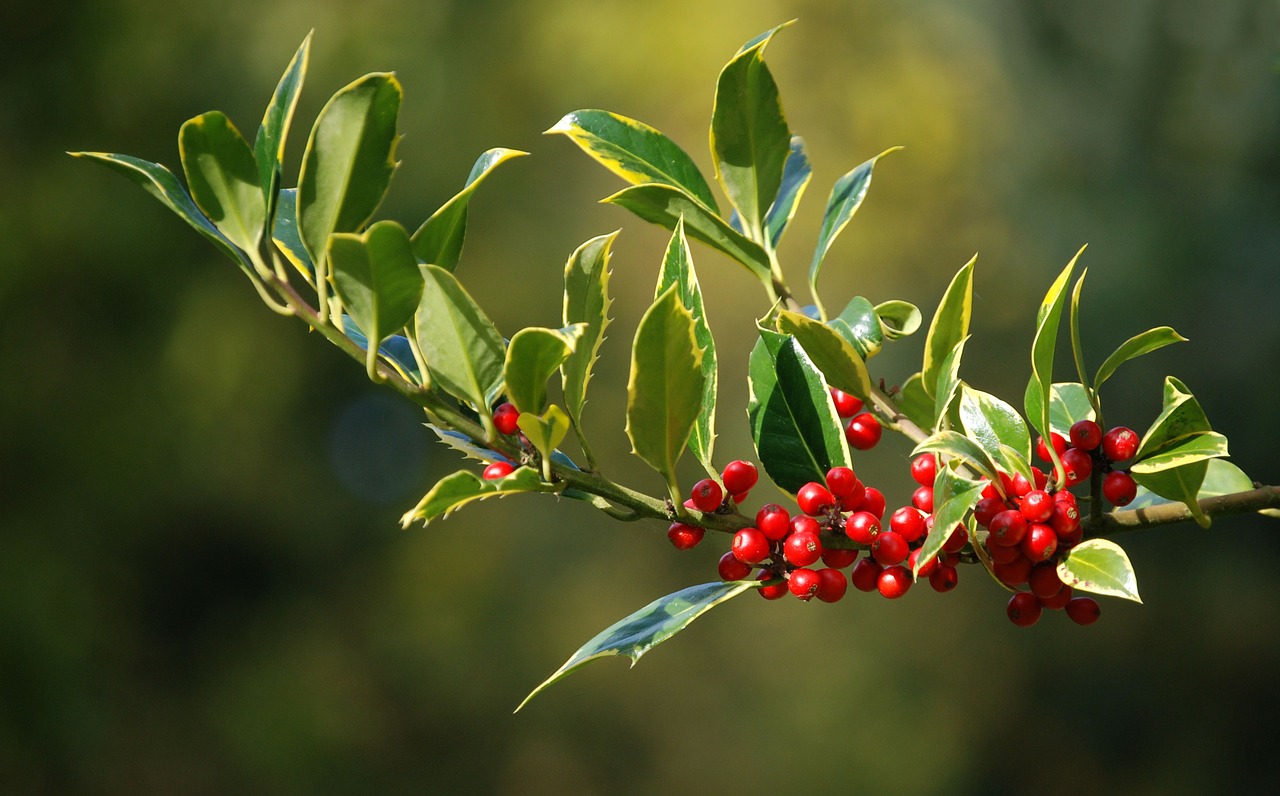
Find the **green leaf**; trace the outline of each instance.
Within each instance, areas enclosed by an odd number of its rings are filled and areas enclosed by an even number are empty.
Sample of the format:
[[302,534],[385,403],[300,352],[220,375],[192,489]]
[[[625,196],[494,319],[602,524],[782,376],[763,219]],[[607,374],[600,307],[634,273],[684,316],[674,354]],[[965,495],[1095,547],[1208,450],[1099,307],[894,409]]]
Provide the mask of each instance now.
[[1148,330],[1131,338],[1117,348],[1100,366],[1094,379],[1094,390],[1099,389],[1104,382],[1111,377],[1121,364],[1142,355],[1174,343],[1188,341],[1170,327],[1163,326]]
[[[1208,498],[1248,491],[1256,488],[1253,480],[1235,464],[1220,458],[1215,458],[1208,461],[1206,474],[1196,495],[1197,501]],[[1124,507],[1127,510],[1135,510],[1165,504],[1175,503],[1180,501],[1161,497],[1141,486],[1134,500]]]
[[921,372],[923,389],[930,398],[935,397],[935,391],[943,361],[968,334],[972,308],[972,274],[976,259],[976,255],[959,270],[949,284],[935,312],[926,338]]
[[285,146],[292,120],[308,66],[312,32],[309,32],[287,66],[265,111],[253,145],[253,151],[266,208],[266,219],[272,219],[275,212]]
[[521,413],[541,414],[547,407],[547,382],[567,358],[572,354],[588,327],[586,323],[578,323],[559,330],[536,327],[528,327],[517,332],[511,339],[507,348],[504,369],[504,379],[507,396]]
[[911,376],[903,383],[899,392],[894,398],[896,405],[910,420],[927,433],[934,429],[933,402],[925,392],[921,383],[921,373],[916,373]]
[[805,350],[795,338],[760,328],[760,338],[750,355],[748,416],[759,459],[771,479],[786,492],[794,494],[808,481],[823,481],[828,470],[836,466],[852,466],[841,421],[831,401],[827,383]]
[[618,233],[614,232],[608,235],[598,236],[582,244],[570,257],[565,268],[565,286],[563,306],[563,322],[566,327],[576,323],[585,323],[586,327],[578,345],[562,365],[562,383],[566,409],[575,424],[580,422],[582,410],[586,400],[586,388],[609,322],[608,312],[611,302],[608,292],[609,271],[608,266],[612,244]]
[[733,229],[717,215],[709,211],[689,193],[679,188],[661,184],[647,184],[629,187],[601,201],[628,209],[643,220],[663,226],[672,231],[683,216],[687,235],[715,248],[744,265],[765,284],[772,284],[769,258],[761,246]]
[[366,366],[370,378],[376,380],[377,349],[382,340],[408,324],[413,318],[422,296],[424,279],[413,254],[407,231],[395,221],[382,221],[371,226],[364,234],[336,233],[330,237],[327,256],[332,266],[334,287],[352,319],[372,345],[367,346]]
[[[1084,385],[1076,382],[1053,383],[1050,388],[1050,398],[1049,419],[1050,429],[1066,436],[1070,428],[1075,422],[1085,419],[1096,419],[1094,408],[1089,399],[1089,395]],[[1042,413],[1039,390],[1029,386],[1025,399],[1025,409],[1029,417],[1039,417]]]
[[902,148],[894,147],[861,164],[837,180],[828,198],[816,247],[809,268],[809,285],[816,304],[821,308],[817,286],[818,276],[824,259],[837,237],[860,207],[871,184],[873,168],[879,159]]
[[863,297],[857,296],[850,300],[838,317],[830,320],[828,324],[852,344],[861,357],[866,360],[876,355],[881,350],[884,338],[879,316],[869,301]]
[[297,188],[280,190],[273,225],[272,238],[278,249],[300,274],[310,280],[314,275],[314,266],[302,240],[298,226],[296,205]]
[[[961,423],[967,436],[983,447],[1002,470],[1008,473],[1015,472],[1014,462],[1005,460],[1020,458],[1023,462],[1030,460],[1032,450],[1031,440],[1025,421],[1012,406],[993,395],[964,386],[961,389],[959,408]],[[1006,455],[1005,448],[1011,449],[1013,455]]]
[[70,152],[73,157],[86,158],[104,165],[139,185],[213,243],[220,250],[239,265],[251,279],[256,279],[248,259],[199,209],[172,173],[164,166],[127,155],[95,152]]
[[633,344],[628,393],[626,431],[635,453],[664,477],[674,500],[680,495],[674,470],[676,462],[689,439],[702,406],[704,376],[701,367],[703,354],[697,344],[694,317],[681,301],[678,285],[673,284],[657,298],[641,319]]
[[1088,269],[1084,269],[1074,285],[1071,295],[1069,307],[1069,333],[1073,356],[1079,379],[1091,401],[1095,410],[1099,409],[1094,388],[1090,387],[1089,380],[1086,372],[1080,335],[1079,310],[1080,299],[1083,285]]
[[1180,467],[1148,473],[1132,472],[1131,474],[1139,486],[1166,499],[1185,504],[1198,524],[1205,528],[1210,526],[1211,520],[1198,505],[1198,496],[1207,473],[1207,468],[1210,460],[1201,460]]
[[1060,579],[1074,590],[1122,598],[1141,603],[1133,567],[1125,551],[1115,542],[1101,538],[1087,540],[1073,547],[1057,568]]
[[189,120],[180,128],[179,141],[182,162],[193,200],[202,211],[232,243],[247,252],[255,252],[261,240],[266,218],[266,205],[258,180],[257,168],[249,145],[225,115],[215,110]]
[[[378,354],[385,358],[391,366],[395,368],[405,380],[419,385],[423,384],[423,378],[407,337],[399,335],[392,335],[384,340],[378,348]],[[367,338],[350,316],[343,313],[340,327],[345,335],[361,349],[367,351],[369,343]]]
[[879,319],[883,338],[889,341],[908,336],[916,332],[922,323],[922,314],[918,307],[908,302],[899,300],[890,300],[877,305],[874,308]]
[[469,470],[458,471],[440,480],[420,501],[416,507],[401,518],[402,527],[406,528],[418,520],[426,524],[437,518],[445,517],[468,503],[486,498],[524,492],[547,492],[555,490],[555,486],[542,481],[537,472],[527,467],[519,467],[506,477],[487,481]]
[[700,409],[688,444],[689,448],[709,472],[717,473],[712,458],[715,435],[715,416],[718,380],[717,358],[714,340],[706,319],[702,294],[681,219],[678,223],[665,254],[655,293],[655,298],[673,285],[677,285],[680,300],[692,315],[695,323],[695,341],[703,352],[701,366],[703,385]]
[[[1084,250],[1083,246],[1053,282],[1038,310],[1035,335],[1032,346],[1032,376],[1025,394],[1024,403],[1028,420],[1042,436],[1048,439],[1051,431],[1048,398],[1050,394],[1054,356],[1066,285],[1078,259]],[[1062,473],[1060,459],[1055,448],[1047,446],[1053,460],[1054,473]]]
[[732,581],[711,583],[690,587],[658,599],[599,633],[579,649],[555,672],[528,695],[515,710],[520,710],[535,696],[552,684],[566,677],[592,660],[613,656],[624,655],[631,659],[633,665],[654,646],[670,638],[713,607],[759,585],[757,581]]
[[299,178],[297,210],[302,239],[317,271],[317,286],[323,304],[328,273],[325,257],[329,237],[333,232],[357,232],[370,220],[383,198],[396,165],[394,154],[397,142],[396,123],[402,94],[400,85],[393,74],[373,73],[359,79],[335,93],[322,109],[310,133]]
[[502,337],[493,324],[451,273],[437,266],[427,264],[419,267],[424,277],[424,290],[416,315],[416,340],[434,380],[452,395],[471,404],[487,423],[493,401],[502,390],[505,355]]
[[748,237],[760,244],[765,241],[763,222],[767,209],[771,206],[781,187],[784,165],[790,150],[791,135],[781,107],[777,86],[763,58],[763,51],[773,36],[783,25],[753,40],[754,44],[738,52],[722,70],[718,79],[711,121],[711,147],[717,178],[742,219]]
[[602,110],[586,109],[567,114],[543,134],[564,134],[587,154],[606,168],[634,185],[658,183],[681,189],[717,215],[719,208],[707,182],[689,155],[666,135],[642,122]]
[[1191,436],[1208,432],[1212,430],[1206,415],[1198,402],[1182,382],[1174,377],[1168,376],[1164,382],[1162,411],[1142,437],[1142,441],[1135,456],[1135,462],[1140,462],[1158,453],[1166,447],[1177,444]]
[[965,517],[979,499],[986,485],[985,481],[969,479],[958,474],[953,467],[948,466],[939,468],[934,480],[934,524],[923,542],[912,574],[918,576],[920,567],[926,564],[938,554],[954,529]]
[[559,445],[564,439],[570,428],[571,422],[568,416],[558,406],[552,405],[540,415],[529,412],[520,414],[517,421],[520,429],[540,454],[543,462],[543,478],[550,482],[552,474],[550,464]]
[[872,386],[870,376],[862,358],[848,340],[829,327],[804,315],[784,310],[777,314],[778,330],[782,333],[794,336],[823,376],[828,385],[856,396],[866,401],[870,400]]
[[923,453],[938,453],[957,458],[982,475],[993,481],[998,481],[995,464],[990,455],[979,444],[958,432],[950,430],[937,432],[919,443],[912,452],[912,458]]
[[934,390],[935,397],[932,408],[931,419],[925,429],[943,430],[947,425],[945,419],[958,391],[962,384],[959,374],[959,368],[962,360],[964,348],[969,338],[965,337],[958,342],[955,347],[942,362],[938,374],[938,382]]
[[1219,433],[1210,431],[1192,435],[1165,446],[1132,465],[1131,472],[1135,474],[1146,474],[1172,469],[1203,460],[1229,456],[1227,438]]
[[445,203],[416,230],[412,237],[414,252],[422,262],[438,265],[448,271],[454,271],[458,263],[465,238],[469,201],[481,182],[495,169],[505,161],[529,154],[523,151],[501,148],[486,150],[475,162],[462,190]]
[[804,149],[803,138],[793,135],[790,145],[790,150],[785,160],[781,185],[765,217],[765,232],[772,248],[777,249],[786,230],[794,216],[800,200],[811,178],[812,169]]

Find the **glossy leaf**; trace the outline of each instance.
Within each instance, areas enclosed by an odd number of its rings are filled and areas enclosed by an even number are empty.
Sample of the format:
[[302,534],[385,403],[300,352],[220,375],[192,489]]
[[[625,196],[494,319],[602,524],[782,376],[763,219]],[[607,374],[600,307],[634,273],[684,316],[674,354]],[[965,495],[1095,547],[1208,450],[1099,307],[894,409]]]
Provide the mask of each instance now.
[[424,281],[412,251],[408,233],[395,221],[382,221],[371,226],[364,234],[338,233],[331,236],[327,255],[332,267],[334,287],[355,324],[373,345],[367,347],[366,367],[371,379],[375,378],[377,348],[386,337],[407,325],[413,318],[421,299]]
[[897,408],[920,428],[927,433],[934,429],[934,418],[933,414],[934,402],[925,392],[921,383],[921,373],[916,373],[911,376],[902,384],[899,392],[894,398]]
[[660,184],[646,184],[627,188],[601,201],[624,207],[644,220],[673,230],[683,216],[687,235],[715,248],[744,265],[763,282],[768,284],[771,277],[769,257],[761,246],[733,229],[717,215],[710,212],[687,192],[679,188]]
[[73,157],[84,158],[100,163],[136,183],[212,242],[216,247],[239,265],[251,278],[255,278],[248,259],[238,248],[234,246],[200,210],[173,174],[164,166],[127,155],[93,152],[70,152]]
[[1131,338],[1117,348],[1100,366],[1094,379],[1094,390],[1099,389],[1102,384],[1113,375],[1120,365],[1132,359],[1171,344],[1188,341],[1170,327],[1164,326],[1151,329]]
[[996,467],[990,455],[979,444],[958,432],[950,430],[936,432],[918,444],[912,452],[912,457],[925,453],[938,453],[959,459],[972,469],[992,480],[996,479]]
[[958,342],[955,347],[942,362],[938,372],[938,382],[934,389],[935,397],[932,409],[930,422],[927,427],[936,430],[941,430],[947,427],[945,420],[962,384],[958,374],[965,346],[969,338],[965,337]]
[[690,587],[658,599],[599,633],[580,648],[555,672],[528,695],[515,710],[520,710],[535,696],[552,684],[566,677],[594,659],[623,655],[630,658],[633,666],[649,650],[686,628],[689,624],[715,606],[759,585],[753,581],[731,581],[711,583]]
[[414,252],[422,262],[434,264],[449,271],[454,271],[458,263],[465,238],[469,201],[481,182],[495,169],[504,162],[528,154],[522,151],[495,147],[483,153],[474,164],[462,190],[445,203],[414,232],[412,239]]
[[1209,460],[1201,460],[1180,467],[1148,473],[1138,472],[1130,473],[1139,486],[1163,498],[1185,504],[1198,524],[1205,528],[1210,526],[1211,520],[1198,505],[1198,496],[1206,476]]
[[266,205],[258,179],[253,153],[245,139],[223,113],[211,111],[189,120],[182,125],[179,134],[179,146],[185,174],[192,198],[201,210],[233,244],[247,252],[255,252],[262,238],[266,217]]
[[1126,553],[1117,543],[1099,538],[1087,540],[1073,547],[1057,567],[1060,579],[1074,590],[1121,598],[1141,603],[1134,570]]
[[1164,446],[1157,451],[1134,463],[1130,471],[1135,474],[1153,473],[1171,469],[1207,459],[1219,458],[1228,456],[1228,442],[1226,437],[1216,432],[1209,431],[1188,436]]
[[1084,269],[1074,285],[1071,295],[1068,309],[1069,325],[1069,333],[1074,361],[1076,366],[1078,377],[1096,411],[1099,407],[1095,392],[1095,388],[1091,387],[1084,363],[1083,348],[1080,335],[1079,306],[1084,281],[1088,270]]
[[694,317],[696,343],[703,352],[701,367],[703,382],[701,406],[687,446],[709,472],[716,473],[712,458],[715,435],[715,419],[718,379],[717,356],[713,337],[706,319],[702,294],[681,220],[677,225],[664,256],[655,293],[655,298],[673,285],[677,285],[680,300]]
[[[961,390],[959,409],[961,423],[967,436],[983,447],[997,464],[1006,472],[1013,472],[1013,464],[1005,460],[1020,457],[1024,462],[1030,459],[1032,451],[1031,439],[1025,421],[1012,406],[994,395],[963,386]],[[1014,455],[1005,454],[1005,448],[1011,449]]]
[[[1253,480],[1236,465],[1224,459],[1215,458],[1208,461],[1205,475],[1196,496],[1197,500],[1253,490],[1255,486]],[[1134,500],[1124,507],[1125,510],[1135,510],[1165,504],[1182,502],[1161,497],[1143,487],[1139,487],[1138,493]]]
[[830,468],[837,466],[852,466],[841,421],[831,401],[827,383],[805,350],[795,338],[763,329],[749,359],[749,387],[748,416],[759,460],[770,477],[781,489],[794,495],[808,481],[822,481]]
[[563,362],[572,354],[588,327],[584,322],[561,329],[530,327],[518,331],[508,343],[504,368],[504,380],[507,397],[521,413],[541,414],[547,407],[547,382],[558,370]]
[[566,327],[578,323],[587,324],[583,335],[575,349],[562,365],[562,381],[565,407],[576,425],[579,421],[586,398],[586,388],[609,322],[608,311],[612,302],[608,294],[609,264],[612,244],[618,233],[595,237],[581,245],[569,258],[565,268],[565,285],[563,305],[563,322]]
[[543,479],[550,481],[552,475],[550,465],[557,448],[566,436],[572,424],[567,414],[557,406],[551,405],[541,415],[531,412],[521,413],[517,421],[520,429],[539,453],[543,462]]
[[564,134],[596,161],[631,184],[660,183],[682,189],[717,215],[719,208],[708,184],[697,166],[685,151],[663,133],[639,121],[602,110],[587,109],[570,112],[544,134]]
[[502,391],[505,356],[503,340],[497,329],[453,275],[440,267],[428,264],[419,267],[425,279],[422,299],[416,313],[416,339],[434,381],[452,395],[469,403],[487,420],[493,402]]
[[778,329],[781,333],[793,336],[805,351],[813,363],[823,375],[827,384],[864,400],[870,400],[872,386],[870,376],[862,358],[848,340],[826,325],[800,314],[784,310],[778,313],[777,319]]
[[741,216],[748,238],[763,244],[765,214],[777,196],[782,183],[784,165],[790,151],[791,134],[783,113],[776,84],[763,58],[763,50],[781,26],[756,39],[751,46],[739,51],[723,69],[718,79],[711,120],[711,146],[716,176],[733,206]]
[[922,314],[917,306],[908,302],[899,300],[890,300],[875,306],[875,310],[880,322],[883,339],[889,341],[899,339],[915,333],[922,323]]
[[837,180],[828,198],[814,254],[810,264],[808,274],[810,290],[819,307],[817,284],[819,273],[824,259],[839,234],[847,225],[862,204],[871,183],[873,169],[878,160],[902,147],[893,147],[861,164]]
[[985,481],[966,478],[958,474],[953,467],[946,466],[939,468],[934,480],[934,523],[921,546],[913,573],[917,576],[922,565],[926,564],[939,553],[955,528],[965,517],[979,499],[986,485]]
[[419,521],[428,524],[433,520],[442,517],[446,518],[453,512],[472,501],[524,492],[544,492],[553,491],[555,487],[542,481],[537,472],[527,467],[520,467],[502,479],[486,480],[470,470],[458,471],[440,480],[421,500],[416,507],[401,518],[402,528]]
[[314,266],[301,238],[297,219],[296,208],[297,188],[280,190],[272,230],[272,238],[278,249],[300,274],[310,280],[314,275]]
[[678,285],[673,285],[659,296],[642,317],[633,342],[628,394],[626,432],[632,444],[633,452],[662,475],[674,497],[678,492],[674,469],[681,452],[687,444],[702,406],[704,376],[701,367],[703,354],[696,342],[695,320],[681,300]]
[[770,206],[765,218],[765,232],[771,246],[776,250],[794,215],[812,175],[812,169],[804,149],[803,138],[793,135],[790,145],[790,150],[784,163],[782,181],[776,197]]
[[395,168],[394,151],[397,143],[396,124],[401,98],[401,86],[392,74],[374,73],[365,76],[338,91],[322,109],[310,133],[299,178],[297,210],[302,240],[317,271],[318,288],[323,296],[328,270],[324,259],[330,233],[358,231],[367,223],[382,201]]
[[857,296],[849,301],[838,317],[829,320],[828,324],[852,344],[862,358],[866,360],[876,355],[882,349],[884,337],[879,317],[870,302],[863,297]]
[[266,205],[266,219],[272,219],[275,213],[286,141],[308,66],[312,33],[308,33],[286,68],[265,111],[253,145],[253,151],[259,176],[259,181]]
[[1162,411],[1142,437],[1141,443],[1135,457],[1135,462],[1140,462],[1167,447],[1176,444],[1193,435],[1204,433],[1212,430],[1206,415],[1198,402],[1182,382],[1171,376],[1166,378],[1163,389]]
[[933,399],[943,361],[968,334],[972,308],[972,274],[977,255],[961,268],[952,279],[944,293],[931,322],[925,342],[921,374],[922,378],[921,385],[928,396]]
[[[1076,382],[1052,383],[1050,390],[1049,422],[1051,430],[1066,436],[1070,428],[1075,422],[1085,419],[1096,419],[1094,408],[1089,399],[1089,395],[1082,384]],[[1034,390],[1029,386],[1025,399],[1025,407],[1028,417],[1040,416],[1039,390]]]
[[[1032,374],[1024,398],[1024,404],[1029,422],[1044,437],[1048,438],[1050,431],[1049,403],[1055,350],[1067,282],[1084,248],[1082,247],[1052,283],[1037,312],[1036,329],[1032,345]],[[1049,445],[1055,473],[1061,473],[1061,461],[1056,449]]]

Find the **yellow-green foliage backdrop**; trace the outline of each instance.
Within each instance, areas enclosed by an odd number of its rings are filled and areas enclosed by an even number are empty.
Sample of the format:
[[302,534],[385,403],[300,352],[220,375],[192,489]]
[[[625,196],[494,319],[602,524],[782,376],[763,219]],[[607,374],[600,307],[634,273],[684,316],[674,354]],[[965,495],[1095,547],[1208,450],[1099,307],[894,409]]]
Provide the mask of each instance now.
[[[977,251],[974,328],[963,375],[979,387],[1020,400],[1036,301],[1061,266],[1086,241],[1085,343],[1094,364],[1128,335],[1167,322],[1192,340],[1132,364],[1108,385],[1109,419],[1143,429],[1158,409],[1161,376],[1173,371],[1194,391],[1248,473],[1275,484],[1280,350],[1280,7],[1271,0],[1204,2],[859,2],[548,0],[544,2],[79,0],[25,4],[0,32],[0,792],[29,794],[416,793],[1245,793],[1272,782],[1270,741],[1280,710],[1280,546],[1275,525],[1247,517],[1126,537],[1147,606],[1106,602],[1101,623],[1084,630],[1053,614],[1028,632],[1007,623],[1002,592],[974,569],[944,598],[922,587],[894,604],[856,593],[835,606],[737,599],[628,671],[619,661],[595,664],[510,716],[523,695],[596,631],[658,595],[713,577],[723,538],[677,554],[658,525],[619,525],[581,505],[531,495],[471,508],[428,529],[398,530],[398,516],[459,460],[320,337],[263,309],[241,274],[159,204],[111,173],[63,155],[70,148],[124,152],[177,166],[176,129],[186,118],[217,107],[251,132],[280,71],[307,30],[316,28],[312,65],[290,147],[293,176],[306,127],[329,93],[366,71],[395,69],[406,87],[400,169],[382,213],[412,226],[460,187],[474,156],[495,145],[532,151],[491,177],[474,201],[460,276],[507,336],[523,326],[557,323],[563,260],[584,239],[622,227],[614,258],[616,315],[585,413],[597,453],[613,476],[660,495],[661,479],[628,455],[623,420],[628,343],[652,288],[666,235],[596,201],[621,185],[562,138],[539,135],[570,109],[600,107],[644,120],[674,137],[708,172],[707,127],[716,72],[746,38],[796,16],[767,53],[793,129],[807,137],[816,177],[782,250],[793,282],[801,286],[824,195],[840,173],[891,146],[866,203],[825,262],[828,306],[854,295],[912,300],[930,312],[951,274]],[[720,457],[747,456],[745,358],[765,297],[742,271],[706,248],[694,248],[721,359]],[[857,467],[898,505],[908,497],[905,441],[889,439]],[[875,362],[889,383],[911,372],[921,343],[910,339]]]

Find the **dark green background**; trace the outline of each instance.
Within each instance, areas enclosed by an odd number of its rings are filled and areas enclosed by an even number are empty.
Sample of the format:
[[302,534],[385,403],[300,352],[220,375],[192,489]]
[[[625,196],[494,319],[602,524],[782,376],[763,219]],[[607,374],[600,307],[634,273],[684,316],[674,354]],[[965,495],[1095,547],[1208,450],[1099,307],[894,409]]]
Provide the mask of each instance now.
[[[1162,375],[1182,377],[1252,477],[1275,484],[1280,346],[1279,8],[1275,2],[676,2],[347,2],[101,0],[26,4],[0,32],[0,716],[0,792],[25,794],[866,792],[871,793],[1244,793],[1274,782],[1270,740],[1280,711],[1280,584],[1275,524],[1251,517],[1127,536],[1146,607],[1107,600],[1102,621],[1085,630],[1054,614],[1029,631],[1006,621],[1003,593],[973,569],[947,597],[921,587],[897,603],[857,594],[834,606],[737,599],[628,672],[622,662],[597,663],[510,715],[517,702],[594,632],[659,595],[712,577],[723,539],[677,554],[658,525],[619,525],[583,506],[531,496],[471,508],[428,529],[398,530],[398,516],[459,459],[431,441],[412,409],[366,383],[361,367],[306,330],[263,309],[240,272],[156,202],[108,171],[64,156],[64,149],[116,150],[177,166],[176,129],[189,116],[221,108],[251,135],[280,72],[307,29],[316,28],[312,67],[290,144],[292,176],[309,122],[330,93],[366,71],[395,69],[406,87],[400,169],[382,214],[414,226],[460,186],[475,155],[496,145],[535,153],[498,171],[475,199],[460,276],[504,332],[558,322],[563,260],[583,239],[623,227],[614,259],[616,316],[586,411],[596,449],[614,477],[657,494],[661,480],[628,455],[623,428],[627,348],[654,281],[666,236],[595,200],[622,186],[563,139],[538,135],[569,110],[599,106],[644,120],[673,136],[709,173],[706,133],[716,72],[745,39],[796,16],[768,51],[792,127],[808,138],[816,176],[782,251],[793,283],[801,286],[825,193],[841,173],[894,144],[907,149],[881,162],[868,201],[828,257],[822,285],[830,307],[856,294],[934,306],[951,274],[977,250],[974,327],[963,377],[1017,402],[1026,380],[1034,309],[1052,277],[1086,241],[1085,342],[1093,366],[1130,334],[1167,322],[1192,340],[1128,366],[1107,387],[1108,419],[1144,429],[1158,409]],[[741,269],[700,246],[694,250],[722,360],[719,459],[747,456],[745,360],[764,297]],[[891,438],[856,465],[896,506],[907,499],[906,442]],[[873,364],[891,384],[918,367],[920,340],[908,339]]]

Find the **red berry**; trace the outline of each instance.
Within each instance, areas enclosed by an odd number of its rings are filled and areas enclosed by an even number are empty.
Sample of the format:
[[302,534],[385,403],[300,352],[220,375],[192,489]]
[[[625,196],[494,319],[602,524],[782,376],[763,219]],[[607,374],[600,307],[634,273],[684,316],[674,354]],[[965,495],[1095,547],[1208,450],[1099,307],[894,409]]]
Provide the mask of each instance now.
[[735,505],[739,505],[747,500],[749,494],[749,490],[743,492],[730,494]]
[[[779,582],[758,588],[758,592],[760,596],[767,600],[777,600],[784,596],[788,591],[788,583],[784,580],[780,580]],[[762,570],[757,579],[762,582],[771,580],[777,575],[770,570]]]
[[1104,498],[1115,506],[1121,507],[1129,504],[1136,497],[1137,485],[1133,478],[1126,472],[1114,471],[1107,474],[1103,479],[1102,490]]
[[1007,508],[1003,500],[998,497],[983,497],[977,503],[974,508],[974,517],[976,522],[982,527],[986,528],[995,515]]
[[1077,523],[1074,529],[1067,533],[1059,536],[1058,550],[1067,550],[1082,542],[1084,530],[1083,525]]
[[1051,559],[1057,550],[1058,538],[1052,527],[1038,522],[1030,525],[1020,545],[1022,551],[1028,560],[1034,563]]
[[[1055,432],[1051,432],[1050,437],[1052,444],[1059,456],[1068,448],[1068,441],[1061,435]],[[1045,462],[1053,462],[1043,436],[1037,440],[1036,449],[1036,453],[1038,458]]]
[[731,551],[723,554],[718,563],[718,573],[722,580],[729,581],[734,581],[746,579],[750,574],[751,570],[751,566],[738,560]]
[[520,413],[512,403],[503,403],[496,408],[493,415],[493,419],[495,427],[499,432],[505,435],[510,435],[516,433],[518,429],[518,418]]
[[721,485],[711,478],[705,478],[695,484],[691,492],[691,499],[698,510],[702,512],[713,512],[720,508],[724,495]]
[[1042,600],[1052,599],[1058,595],[1065,586],[1058,575],[1056,565],[1050,562],[1045,562],[1033,566],[1027,582],[1033,594]]
[[1073,486],[1088,479],[1092,471],[1092,457],[1085,451],[1075,448],[1070,448],[1061,456],[1065,478],[1063,485],[1067,487]]
[[769,541],[761,531],[753,527],[749,527],[738,530],[735,534],[732,543],[732,551],[735,557],[744,563],[751,565],[758,564],[770,556]]
[[958,573],[956,567],[942,563],[928,576],[931,587],[937,592],[944,593],[953,590],[956,586],[958,582]]
[[680,522],[675,522],[669,527],[668,538],[677,549],[682,550],[691,549],[701,542],[705,533],[705,529]]
[[1108,430],[1102,439],[1101,447],[1104,457],[1112,462],[1121,462],[1132,458],[1136,453],[1140,444],[1139,435],[1130,428],[1119,426]]
[[881,527],[880,520],[868,512],[861,511],[853,514],[845,519],[845,532],[848,537],[855,542],[862,545],[871,545],[875,537],[881,533]]
[[892,531],[885,531],[876,536],[872,544],[871,551],[875,559],[884,566],[889,566],[902,563],[907,557],[909,553],[909,545],[902,536]]
[[482,473],[482,477],[487,480],[497,480],[505,477],[513,472],[515,468],[511,463],[504,461],[495,461],[487,466]]
[[1004,546],[1014,546],[1019,544],[1027,533],[1028,523],[1025,516],[1019,511],[1009,509],[998,513],[991,521],[988,526],[990,533],[988,537],[988,543]]
[[1023,558],[1019,545],[1007,546],[992,543],[988,537],[987,549],[990,559],[995,563],[1008,564]]
[[830,548],[824,546],[822,557],[822,561],[828,568],[843,569],[847,568],[854,564],[860,552],[854,549]]
[[868,450],[875,447],[881,439],[883,429],[870,412],[863,412],[854,416],[846,427],[845,432],[848,443],[857,450]]
[[1098,447],[1102,439],[1102,430],[1098,423],[1090,419],[1083,419],[1074,423],[1069,430],[1069,437],[1071,445],[1079,450],[1092,451]]
[[837,569],[831,568],[818,569],[819,581],[815,596],[823,602],[832,603],[836,602],[843,598],[848,588],[848,582],[844,574]]
[[873,487],[865,487],[864,496],[861,505],[857,507],[849,507],[848,511],[859,510],[869,512],[878,518],[882,518],[886,507],[886,503],[884,495],[880,490]]
[[789,574],[788,587],[792,594],[802,601],[808,601],[816,594],[820,581],[820,577],[816,571],[805,568],[799,568],[794,570]]
[[1020,556],[1010,563],[995,563],[992,567],[992,574],[1002,583],[1013,588],[1026,583],[1032,568],[1032,563],[1024,557]]
[[860,482],[851,468],[839,466],[830,469],[827,473],[825,479],[828,490],[835,498],[845,498],[851,496],[855,491]]
[[870,557],[865,557],[857,561],[850,573],[850,580],[854,587],[863,592],[870,592],[877,590],[879,577],[883,569],[880,564]]
[[1023,496],[1019,509],[1029,522],[1046,522],[1051,518],[1055,505],[1052,497],[1046,492],[1042,490],[1032,490]]
[[1066,603],[1066,613],[1076,623],[1083,626],[1091,624],[1100,618],[1100,607],[1096,601],[1088,597],[1075,597]]
[[1060,610],[1064,608],[1072,598],[1073,591],[1071,587],[1064,585],[1058,593],[1052,597],[1048,598],[1040,598],[1040,602],[1043,608],[1051,610]]
[[783,549],[786,560],[793,565],[804,567],[814,563],[822,556],[822,545],[818,534],[809,532],[800,532],[789,535],[785,541]]
[[966,527],[963,523],[958,523],[946,540],[943,545],[943,551],[947,553],[957,553],[965,547],[968,543],[968,531]]
[[1012,476],[1012,495],[1019,497],[1023,497],[1035,489],[1034,483],[1028,480],[1023,474],[1019,473]]
[[1011,597],[1007,606],[1007,615],[1014,624],[1020,627],[1028,627],[1034,625],[1039,619],[1042,613],[1042,607],[1038,599],[1033,594],[1026,592],[1018,592]]
[[877,580],[877,588],[881,595],[889,599],[895,599],[904,595],[910,588],[913,582],[911,572],[905,567],[899,565],[887,567],[881,571]]
[[1053,493],[1053,496],[1055,503],[1063,503],[1074,507],[1078,506],[1078,500],[1074,494],[1065,490],[1061,490]]
[[816,482],[809,482],[802,486],[797,494],[797,504],[804,513],[813,516],[818,516],[834,504],[834,499],[831,493],[822,485]]
[[912,478],[922,486],[933,487],[937,469],[937,460],[935,454],[922,454],[912,460],[910,469]]
[[750,490],[758,482],[758,471],[755,465],[749,462],[740,460],[733,460],[723,469],[722,476],[725,490],[732,495],[742,494]]
[[936,554],[931,557],[917,568],[919,561],[919,557],[922,548],[916,548],[911,550],[907,558],[907,567],[917,574],[917,578],[928,578],[941,564],[941,562]]
[[1060,501],[1055,501],[1053,513],[1050,518],[1049,524],[1058,536],[1060,543],[1072,536],[1080,528],[1080,516],[1078,508],[1074,502]]
[[862,410],[864,406],[864,402],[858,398],[835,388],[828,388],[838,415],[843,418],[852,417]]
[[914,542],[923,536],[926,531],[924,517],[919,510],[909,506],[905,506],[896,510],[890,517],[889,527],[894,532],[898,534],[908,543]]
[[782,540],[790,532],[790,516],[786,509],[776,504],[769,503],[761,507],[755,516],[755,525],[769,540],[778,541]]
[[934,492],[932,486],[920,486],[913,492],[912,499],[912,505],[924,513],[929,514],[933,513],[934,503]]
[[793,535],[799,533],[810,533],[816,535],[821,533],[822,527],[815,518],[804,515],[797,515],[791,519],[790,528],[790,534]]

